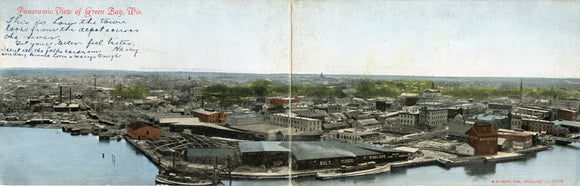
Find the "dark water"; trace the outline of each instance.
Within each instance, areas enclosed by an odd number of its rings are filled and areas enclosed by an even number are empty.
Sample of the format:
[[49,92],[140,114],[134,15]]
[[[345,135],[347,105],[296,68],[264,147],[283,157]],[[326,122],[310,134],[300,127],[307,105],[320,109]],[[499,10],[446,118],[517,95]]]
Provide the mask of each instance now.
[[[154,180],[158,170],[145,156],[139,153],[129,144],[124,141],[103,143],[93,136],[71,136],[56,129],[12,128],[5,127],[0,127],[0,184],[74,184],[149,185],[154,184]],[[446,169],[434,166],[395,170],[391,172],[378,175],[353,178],[321,181],[310,178],[293,179],[293,185],[450,185],[536,185],[541,181],[541,185],[576,185],[580,174],[580,144],[576,143],[565,147],[557,146],[551,150],[539,152],[527,159],[513,162],[492,164]],[[288,180],[236,180],[231,185],[288,185]],[[229,181],[224,180],[224,185],[229,185]],[[496,183],[492,181],[502,181],[505,183]],[[115,163],[111,156],[115,155]],[[101,153],[105,153],[104,159]]]

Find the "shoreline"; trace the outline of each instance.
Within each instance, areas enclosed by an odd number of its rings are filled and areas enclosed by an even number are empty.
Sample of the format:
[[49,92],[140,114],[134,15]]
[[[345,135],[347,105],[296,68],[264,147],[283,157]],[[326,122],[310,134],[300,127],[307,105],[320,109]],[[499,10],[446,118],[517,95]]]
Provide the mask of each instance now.
[[[541,145],[530,148],[518,150],[513,153],[503,153],[503,156],[496,155],[496,156],[485,157],[479,156],[467,157],[467,159],[483,159],[483,161],[451,162],[451,164],[446,165],[442,159],[443,158],[433,159],[415,159],[402,162],[392,162],[388,163],[388,170],[372,171],[374,168],[351,172],[347,174],[334,173],[328,174],[330,172],[338,170],[338,168],[300,171],[292,171],[292,178],[313,177],[324,179],[330,179],[352,177],[356,177],[368,175],[376,175],[395,170],[413,168],[418,167],[431,166],[435,165],[445,169],[472,165],[485,162],[486,163],[500,163],[524,160],[531,157],[532,154],[547,150],[551,150],[554,147],[547,145]],[[236,180],[254,180],[277,179],[288,179],[288,169],[283,172],[262,172],[232,171],[231,174],[231,179]],[[138,140],[131,139],[126,135],[122,135],[122,138],[145,155],[149,161],[155,165],[159,170],[159,172],[166,171],[170,169],[169,165],[164,165],[163,159],[160,155],[159,157],[144,149],[144,147],[138,144]],[[37,125],[24,125],[12,126],[0,125],[0,127],[33,128],[44,129],[60,129],[66,126],[70,126],[70,124],[53,124],[49,126]],[[327,172],[326,174],[320,172]],[[161,158],[156,160],[155,158]]]

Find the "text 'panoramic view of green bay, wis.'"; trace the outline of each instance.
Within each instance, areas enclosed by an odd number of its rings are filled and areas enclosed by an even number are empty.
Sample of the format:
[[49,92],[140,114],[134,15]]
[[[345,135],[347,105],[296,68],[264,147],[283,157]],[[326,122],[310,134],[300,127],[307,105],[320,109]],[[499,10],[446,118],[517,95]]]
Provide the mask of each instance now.
[[0,1],[0,179],[1,185],[286,185],[578,185],[580,170],[580,3],[575,1],[430,1],[274,0],[118,1],[36,0],[8,1]]

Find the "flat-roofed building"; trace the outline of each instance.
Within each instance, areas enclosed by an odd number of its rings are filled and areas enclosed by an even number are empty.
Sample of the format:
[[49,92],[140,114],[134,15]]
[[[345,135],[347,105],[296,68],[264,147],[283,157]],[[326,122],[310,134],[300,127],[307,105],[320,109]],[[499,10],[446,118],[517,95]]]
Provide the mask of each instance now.
[[[300,99],[296,98],[290,98],[292,99],[284,98],[270,98],[269,101],[270,104],[277,107],[284,107],[286,105],[290,104],[290,102],[294,104],[295,103],[299,103],[300,101]],[[290,100],[292,101],[289,101]]]
[[569,109],[562,108],[558,110],[558,115],[557,119],[561,120],[576,121],[577,117],[577,112]]
[[398,126],[402,128],[414,128],[417,124],[419,121],[419,114],[417,113],[405,112],[401,112],[398,116]]
[[549,112],[551,111],[540,107],[530,106],[520,106],[522,107],[517,107],[514,114],[519,116],[523,118],[527,118],[538,119],[542,120],[545,119],[550,118],[551,113]]
[[479,114],[469,117],[469,120],[474,121],[484,121],[489,123],[496,129],[501,129],[499,128],[507,129],[511,129],[511,124],[509,121],[508,117],[504,116],[489,114]]
[[561,126],[565,128],[567,128],[570,133],[579,133],[580,131],[580,122],[574,121],[558,120],[553,121],[551,122],[556,126]]
[[422,107],[420,108],[419,119],[419,124],[430,127],[439,127],[446,123],[448,118],[448,114],[446,109],[437,108],[433,107]]
[[372,143],[377,141],[380,139],[380,135],[378,132],[364,131],[357,131],[357,130],[353,128],[349,128],[347,129],[343,129],[330,131],[326,136],[326,140],[333,141],[338,141],[347,143],[358,144]]
[[231,125],[242,125],[253,124],[264,123],[263,119],[260,115],[255,113],[250,113],[252,114],[245,114],[231,115],[227,115],[227,122]]
[[322,120],[303,117],[300,117],[293,113],[289,114],[283,113],[277,113],[275,114],[265,115],[264,117],[266,122],[270,124],[284,127],[288,127],[291,123],[292,128],[297,132],[322,132],[322,125],[323,121]]
[[526,118],[522,118],[522,123],[521,128],[524,130],[537,132],[549,134],[552,134],[552,131],[554,124],[549,121],[545,120],[536,119]]
[[193,110],[195,118],[196,117],[198,117],[201,122],[216,123],[221,123],[226,121],[228,119],[227,118],[226,114],[219,112],[202,109],[197,109]]
[[339,113],[341,112],[343,107],[341,105],[337,104],[322,104],[320,105],[316,105],[315,104],[314,109],[319,110],[325,111],[328,114],[335,113]]

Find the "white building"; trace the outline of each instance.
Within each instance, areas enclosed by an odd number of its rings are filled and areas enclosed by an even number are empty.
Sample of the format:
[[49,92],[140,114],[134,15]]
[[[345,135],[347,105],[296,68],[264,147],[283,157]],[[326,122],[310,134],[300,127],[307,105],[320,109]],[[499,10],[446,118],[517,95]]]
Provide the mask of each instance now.
[[286,127],[291,123],[292,128],[297,132],[322,132],[322,120],[303,117],[299,117],[297,116],[293,113],[289,115],[285,113],[276,113],[278,114],[266,115],[264,117],[265,121],[270,124],[278,126]]

